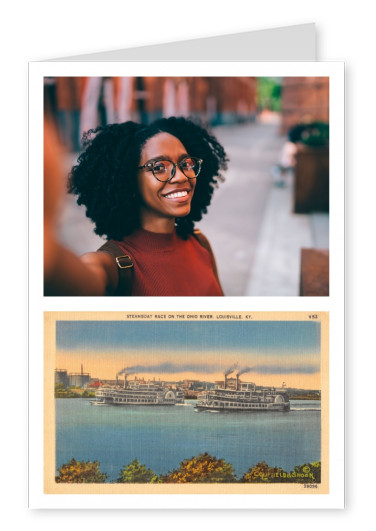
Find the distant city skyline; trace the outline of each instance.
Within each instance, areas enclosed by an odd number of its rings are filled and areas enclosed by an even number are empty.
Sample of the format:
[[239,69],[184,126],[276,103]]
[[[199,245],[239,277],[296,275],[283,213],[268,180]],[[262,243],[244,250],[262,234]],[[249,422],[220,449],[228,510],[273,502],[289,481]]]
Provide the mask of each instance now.
[[[254,381],[256,385],[281,386],[283,381],[289,387],[320,389],[321,329],[319,322],[294,321],[243,321],[237,322],[215,321],[56,321],[56,367],[71,372],[79,372],[83,363],[84,372],[89,372],[92,377],[115,380],[117,374],[126,372],[139,377],[175,380],[192,379],[210,381],[223,380],[223,372],[237,364],[238,370],[247,369],[241,377],[243,381]],[[235,375],[237,371],[232,371],[230,375]]]

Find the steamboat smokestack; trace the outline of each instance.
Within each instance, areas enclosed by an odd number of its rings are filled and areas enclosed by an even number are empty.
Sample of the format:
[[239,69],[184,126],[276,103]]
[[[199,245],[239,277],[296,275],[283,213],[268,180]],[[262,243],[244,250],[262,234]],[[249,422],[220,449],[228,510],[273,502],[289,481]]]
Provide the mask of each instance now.
[[232,366],[224,372],[225,381],[224,382],[224,389],[227,389],[227,376],[234,372],[237,367],[237,364]]
[[127,387],[127,375],[125,372],[124,377],[124,389],[128,388]]
[[237,373],[236,376],[236,391],[240,390],[239,389],[239,373]]

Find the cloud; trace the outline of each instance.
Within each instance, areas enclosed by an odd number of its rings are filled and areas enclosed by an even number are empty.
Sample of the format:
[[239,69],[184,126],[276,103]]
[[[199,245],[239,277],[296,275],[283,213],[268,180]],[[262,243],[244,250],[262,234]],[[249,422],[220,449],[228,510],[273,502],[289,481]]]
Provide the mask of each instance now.
[[260,374],[313,374],[320,372],[320,367],[317,365],[301,365],[297,366],[279,365],[259,365],[252,368],[252,372],[256,372]]
[[169,362],[160,363],[151,365],[137,365],[125,367],[117,373],[117,377],[123,374],[150,373],[171,374],[185,372],[211,374],[221,372],[223,371],[223,367],[215,364],[199,364],[195,363],[177,364]]
[[179,364],[168,362],[162,362],[164,363],[138,365],[128,366],[120,370],[117,374],[117,377],[125,373],[129,375],[142,373],[173,374],[187,372],[191,373],[206,374],[224,373],[226,376],[237,370],[238,375],[246,373],[271,374],[314,374],[320,372],[320,367],[317,365],[288,365],[284,364],[272,365],[257,365],[250,367],[240,367],[236,363],[227,369],[217,364],[207,364],[191,363]]

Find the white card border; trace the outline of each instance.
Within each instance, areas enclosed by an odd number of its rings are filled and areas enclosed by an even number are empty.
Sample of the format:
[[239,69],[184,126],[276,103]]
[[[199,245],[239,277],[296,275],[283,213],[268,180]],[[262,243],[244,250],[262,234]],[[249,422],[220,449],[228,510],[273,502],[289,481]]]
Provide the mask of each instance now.
[[[121,63],[115,62],[37,62],[29,64],[29,249],[33,249],[29,257],[29,380],[30,384],[29,405],[29,503],[32,508],[237,508],[342,508],[344,503],[344,64],[339,62],[166,62]],[[44,495],[43,487],[43,311],[124,311],[124,302],[119,298],[43,297],[43,230],[43,76],[135,76],[139,75],[158,76],[162,71],[164,76],[328,76],[330,81],[330,296],[326,298],[266,297],[224,297],[220,310],[233,311],[329,311],[330,318],[330,494],[321,496],[269,495],[246,496],[242,495],[130,495],[58,495]],[[199,309],[208,311],[218,309],[218,300],[202,298],[157,298],[146,300],[142,298],[127,299],[127,311],[161,310],[184,311]]]

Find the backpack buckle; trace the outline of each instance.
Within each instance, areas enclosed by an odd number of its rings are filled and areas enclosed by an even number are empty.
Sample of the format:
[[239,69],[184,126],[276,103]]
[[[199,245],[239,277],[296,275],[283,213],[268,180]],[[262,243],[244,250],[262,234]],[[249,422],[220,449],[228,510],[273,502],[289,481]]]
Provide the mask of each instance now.
[[[115,258],[117,264],[119,268],[124,269],[133,267],[133,263],[131,257],[128,255],[122,255]],[[125,259],[125,263],[123,262],[122,264],[121,259]]]

